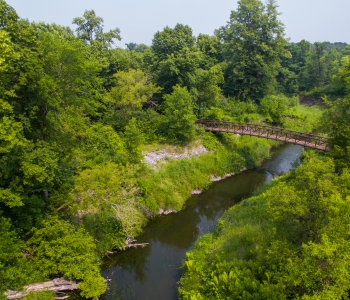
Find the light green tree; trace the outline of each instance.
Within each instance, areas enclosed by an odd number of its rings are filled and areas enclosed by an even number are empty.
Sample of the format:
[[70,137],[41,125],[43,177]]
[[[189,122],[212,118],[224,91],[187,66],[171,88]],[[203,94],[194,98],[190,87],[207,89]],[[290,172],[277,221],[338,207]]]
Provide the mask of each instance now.
[[279,94],[280,95],[270,95],[266,96],[261,100],[260,107],[262,113],[266,116],[268,121],[271,123],[273,123],[281,125],[283,122],[287,109],[291,107],[297,103],[294,98],[290,99],[283,95]]
[[124,134],[126,143],[126,148],[129,154],[129,161],[133,162],[134,163],[140,163],[140,162],[142,158],[141,147],[144,143],[145,139],[143,134],[140,128],[137,123],[137,120],[133,117],[128,123],[126,127],[125,126],[125,130]]
[[71,196],[71,202],[67,204],[72,210],[72,214],[89,214],[102,213],[103,215],[112,216],[121,222],[124,231],[126,235],[131,237],[136,236],[144,223],[145,219],[141,209],[146,209],[139,200],[140,191],[136,181],[138,169],[130,165],[124,166],[113,163],[108,163],[99,165],[81,172],[76,178],[75,186]]
[[33,234],[27,243],[29,245],[28,250],[34,257],[34,263],[37,269],[40,270],[45,277],[62,274],[65,278],[79,280],[79,287],[81,291],[81,295],[90,298],[97,298],[106,291],[106,284],[104,278],[100,275],[99,266],[99,262],[95,252],[96,248],[93,238],[86,233],[82,228],[76,230],[73,226],[68,223],[55,218],[51,218],[43,222],[41,228],[33,229]]
[[123,71],[117,72],[114,76],[115,83],[111,90],[109,94],[109,100],[112,106],[113,105],[115,109],[119,109],[124,110],[124,112],[133,110],[141,108],[143,103],[152,98],[153,94],[159,92],[161,89],[152,83],[150,83],[148,78],[144,72],[140,70],[130,70],[128,71]]
[[191,95],[185,87],[175,86],[172,93],[169,95],[164,95],[164,102],[163,107],[166,118],[166,122],[163,129],[166,136],[168,140],[172,142],[181,144],[185,144],[189,142],[194,139],[195,135],[195,125],[196,117],[193,112],[194,104]]
[[107,109],[104,114],[105,122],[111,125],[118,130],[122,131],[130,119],[130,115],[136,111],[140,111],[145,103],[149,101],[153,102],[152,100],[155,94],[156,94],[162,89],[149,81],[149,77],[141,70],[129,69],[131,70],[117,72],[113,77],[113,83],[110,91],[107,95]]

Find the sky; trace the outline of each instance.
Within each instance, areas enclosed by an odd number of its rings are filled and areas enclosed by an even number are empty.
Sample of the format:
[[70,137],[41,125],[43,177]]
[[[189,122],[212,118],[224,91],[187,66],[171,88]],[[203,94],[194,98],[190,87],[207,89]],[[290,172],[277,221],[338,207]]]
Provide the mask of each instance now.
[[[231,11],[237,8],[237,0],[140,0],[4,0],[15,9],[20,17],[32,21],[43,21],[47,23],[54,23],[75,28],[72,22],[73,18],[82,16],[85,10],[94,9],[97,15],[103,18],[105,31],[118,27],[121,31],[122,41],[118,41],[114,44],[119,47],[125,48],[125,43],[135,42],[151,45],[153,36],[158,31],[162,31],[164,27],[168,26],[173,28],[178,22],[190,26],[196,36],[200,33],[212,35],[215,29],[225,25],[229,18]],[[350,20],[349,16],[350,8],[350,0],[277,0],[278,10],[281,14],[279,18],[284,23],[286,36],[292,42],[298,42],[303,39],[313,42],[322,41],[350,43]]]

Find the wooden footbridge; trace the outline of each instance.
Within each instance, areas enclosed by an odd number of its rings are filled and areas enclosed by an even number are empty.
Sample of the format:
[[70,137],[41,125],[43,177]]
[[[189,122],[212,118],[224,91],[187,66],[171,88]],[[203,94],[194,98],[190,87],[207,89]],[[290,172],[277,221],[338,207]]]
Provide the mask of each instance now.
[[199,120],[195,123],[202,125],[207,131],[218,132],[226,132],[244,135],[248,135],[263,138],[271,139],[284,142],[303,146],[323,151],[328,151],[329,149],[328,142],[327,138],[311,134],[288,130],[281,128],[270,126],[263,125],[259,124],[245,123],[239,123],[223,121],[205,120]]

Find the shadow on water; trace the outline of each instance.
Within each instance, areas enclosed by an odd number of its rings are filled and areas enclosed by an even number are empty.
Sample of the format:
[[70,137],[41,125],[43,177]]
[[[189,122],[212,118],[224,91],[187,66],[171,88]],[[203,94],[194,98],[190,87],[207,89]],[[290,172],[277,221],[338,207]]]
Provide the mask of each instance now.
[[177,299],[177,283],[181,275],[180,265],[186,253],[200,235],[214,230],[216,222],[226,209],[248,197],[261,185],[270,181],[275,177],[291,169],[301,153],[301,146],[287,145],[277,149],[270,159],[256,170],[249,170],[215,183],[206,191],[199,195],[193,196],[187,201],[185,209],[175,215],[161,216],[151,221],[144,231],[142,235],[137,238],[137,243],[151,243],[144,248],[132,249],[109,256],[104,261],[102,274],[109,282],[108,292],[101,298],[106,300],[125,299],[140,299],[144,300],[153,299]]

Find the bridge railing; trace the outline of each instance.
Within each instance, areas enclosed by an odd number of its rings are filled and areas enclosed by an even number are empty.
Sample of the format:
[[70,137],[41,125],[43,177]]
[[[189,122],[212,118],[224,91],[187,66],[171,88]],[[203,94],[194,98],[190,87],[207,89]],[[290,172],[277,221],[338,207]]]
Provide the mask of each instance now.
[[328,139],[325,137],[317,136],[317,135],[294,131],[276,127],[259,124],[251,123],[238,123],[225,121],[205,120],[197,120],[196,123],[204,126],[207,131],[230,132],[240,134],[260,137],[277,140],[300,145],[325,151],[329,150],[328,145]]

